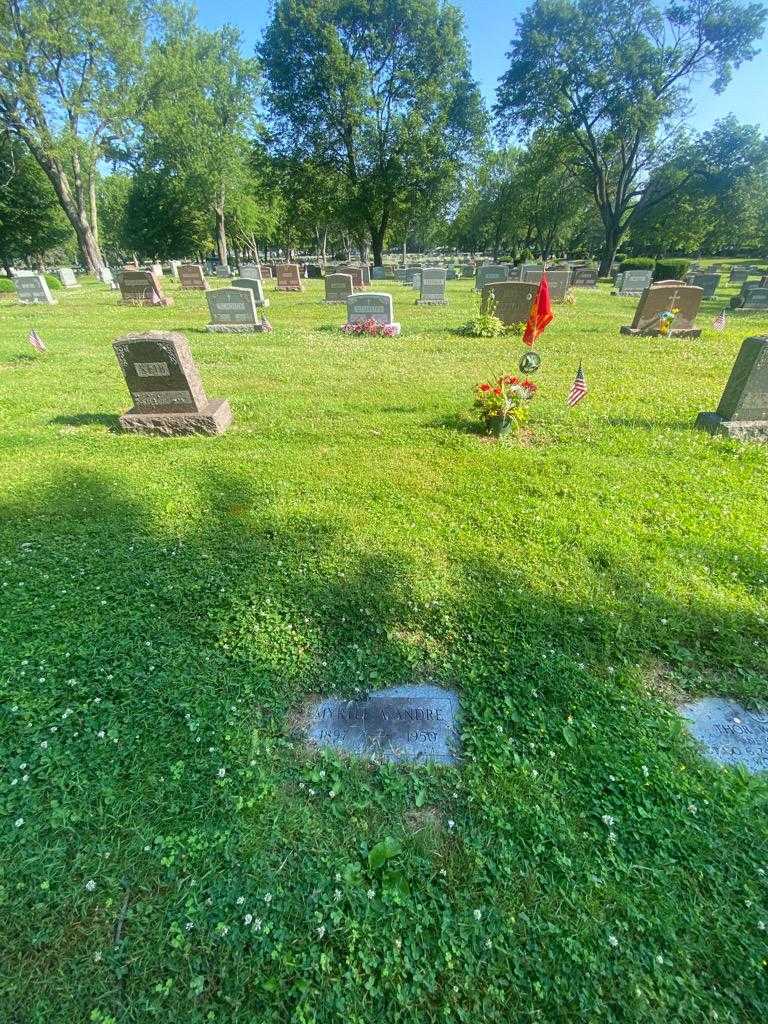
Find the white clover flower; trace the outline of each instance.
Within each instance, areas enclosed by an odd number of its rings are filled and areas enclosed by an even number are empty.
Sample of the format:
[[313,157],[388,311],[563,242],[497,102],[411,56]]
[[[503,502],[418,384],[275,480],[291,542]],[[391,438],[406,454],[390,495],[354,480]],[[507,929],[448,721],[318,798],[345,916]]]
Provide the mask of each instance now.
[[253,919],[253,930],[257,932],[261,930],[262,925],[262,921],[259,917]]
[[340,889],[335,889],[333,895],[334,899],[336,902],[340,901],[342,897],[342,893]]
[[613,948],[617,948],[619,945],[619,941],[617,937],[613,935],[608,935],[608,941],[609,945]]
[[659,954],[658,954],[655,959],[656,959],[656,963],[660,965],[663,965],[664,961],[663,955]]
[[330,790],[328,794],[328,795],[330,799],[334,799],[336,795],[336,793],[334,790]]
[[455,826],[455,821],[451,819],[449,819],[447,823],[449,830],[454,828]]
[[697,806],[693,803],[689,803],[687,808],[689,812],[693,815],[696,815],[698,810]]
[[758,930],[765,931],[766,929],[766,925],[765,921],[760,920],[757,924]]
[[237,906],[238,905],[243,905],[245,901],[245,897],[243,896],[239,896],[236,901]]
[[97,732],[97,737],[101,739],[105,738],[105,731],[102,729]]
[[478,922],[482,919],[482,912],[480,909],[476,909],[473,911],[473,915]]
[[367,898],[372,901],[375,895],[375,890],[371,889],[370,888],[367,892]]
[[316,929],[317,933],[319,939],[323,939],[324,935],[325,935],[326,929],[324,925],[321,925]]
[[253,921],[253,915],[249,913],[244,916],[243,922],[244,921],[244,926],[250,926]]
[[608,842],[611,843],[616,843],[616,833],[612,832],[614,831],[609,831],[608,836]]
[[86,891],[91,892],[95,891],[96,887],[96,882],[92,878],[85,883],[85,887]]
[[613,816],[606,814],[603,815],[601,820],[606,826],[611,827],[616,822]]
[[225,777],[226,773],[226,769],[223,767],[221,767],[217,770],[217,774],[219,778],[221,778]]
[[185,925],[185,929],[190,932],[194,927],[194,926],[193,922],[189,921],[187,921]]
[[49,741],[45,740],[40,743],[40,747],[44,750],[48,748],[48,742]]
[[102,955],[101,951],[97,951],[94,955],[94,961],[98,963],[102,961]]
[[15,820],[14,825],[16,828],[20,828],[24,823],[24,819],[23,817],[19,817],[19,818]]
[[271,903],[272,899],[273,898],[271,893],[266,893],[263,898],[264,902],[268,905]]
[[646,765],[642,765],[641,770],[643,774],[646,779],[648,778],[650,773],[649,769]]

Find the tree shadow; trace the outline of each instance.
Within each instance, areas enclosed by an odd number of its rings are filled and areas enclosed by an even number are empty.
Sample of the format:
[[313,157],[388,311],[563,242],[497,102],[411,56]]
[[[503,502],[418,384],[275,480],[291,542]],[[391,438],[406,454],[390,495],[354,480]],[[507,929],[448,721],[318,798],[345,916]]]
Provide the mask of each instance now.
[[429,428],[441,430],[448,430],[471,435],[482,438],[490,439],[491,436],[480,422],[471,418],[469,414],[465,413],[454,413],[432,420],[425,424]]

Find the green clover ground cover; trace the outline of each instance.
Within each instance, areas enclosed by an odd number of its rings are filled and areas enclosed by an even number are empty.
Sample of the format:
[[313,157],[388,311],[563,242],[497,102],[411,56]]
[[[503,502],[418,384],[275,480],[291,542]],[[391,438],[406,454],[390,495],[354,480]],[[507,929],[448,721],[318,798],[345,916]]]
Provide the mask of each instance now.
[[[55,308],[0,304],[1,632],[0,645],[0,1019],[18,1024],[88,1021],[239,1024],[412,1022],[761,1021],[768,1015],[768,836],[765,781],[706,763],[683,732],[673,704],[684,695],[713,692],[755,701],[766,696],[767,451],[691,431],[697,411],[714,408],[743,336],[768,333],[768,318],[732,315],[722,335],[709,326],[735,288],[703,306],[699,341],[621,338],[637,300],[581,290],[544,335],[532,439],[503,447],[479,437],[466,414],[475,382],[517,366],[519,339],[469,339],[453,333],[471,314],[471,282],[449,283],[449,307],[416,308],[413,291],[393,284],[400,339],[343,338],[343,307],[322,305],[320,281],[301,295],[269,293],[274,334],[253,337],[208,335],[205,297],[168,287],[177,304],[164,310],[125,308],[99,284],[58,294]],[[304,750],[290,733],[291,717],[308,693],[348,693],[423,678],[459,689],[463,704],[464,757],[459,767],[379,767]],[[130,404],[110,342],[142,327],[187,333],[209,395],[230,398],[236,422],[221,438],[147,439],[119,434],[115,417]],[[571,412],[564,399],[582,357],[591,393]],[[37,357],[25,339],[34,326],[50,349]]]

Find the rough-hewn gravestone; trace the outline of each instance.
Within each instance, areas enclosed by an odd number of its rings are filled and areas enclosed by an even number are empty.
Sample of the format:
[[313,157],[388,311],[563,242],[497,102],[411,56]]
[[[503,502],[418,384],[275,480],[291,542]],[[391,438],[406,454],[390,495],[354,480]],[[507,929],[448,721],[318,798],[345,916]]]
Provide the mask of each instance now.
[[743,342],[716,411],[700,413],[696,421],[696,427],[714,434],[720,434],[742,440],[768,441],[768,337],[750,337]]
[[615,290],[618,295],[640,295],[647,288],[651,285],[652,277],[652,270],[629,270],[621,272],[617,277]]
[[125,335],[117,339],[113,346],[134,404],[132,409],[120,417],[120,426],[124,431],[171,436],[198,433],[221,434],[233,420],[228,402],[224,399],[207,399],[185,335],[174,332],[149,332]]
[[250,333],[268,329],[257,312],[253,291],[247,287],[227,287],[206,292],[206,297],[212,322],[206,326],[208,331],[218,333]]
[[707,697],[697,701],[684,704],[679,708],[689,732],[702,746],[706,754],[720,765],[742,766],[751,772],[763,772],[768,770],[768,710],[760,711],[749,710],[733,700],[715,697]]
[[596,288],[598,279],[598,271],[596,268],[582,267],[575,267],[571,273],[571,287],[576,288]]
[[347,297],[347,323],[358,323],[372,318],[377,323],[392,328],[394,334],[400,334],[400,324],[394,322],[393,303],[392,295],[388,293],[379,293],[369,292],[365,293],[355,293]]
[[72,289],[81,287],[78,283],[75,275],[72,269],[68,267],[61,267],[57,273],[60,281],[63,287],[67,289]]
[[314,744],[330,747],[351,754],[386,762],[455,762],[459,752],[459,699],[455,693],[435,685],[398,686],[374,693],[360,700],[325,699],[307,709],[303,717],[307,737]]
[[495,265],[491,264],[478,267],[476,273],[476,277],[475,290],[482,292],[487,285],[495,282],[506,281],[508,277],[508,265]]
[[716,291],[719,286],[721,278],[719,274],[715,274],[703,272],[694,272],[685,276],[685,283],[702,288],[704,299],[710,299],[714,297]]
[[201,290],[206,291],[209,287],[201,264],[181,264],[178,269],[178,277],[182,289]]
[[730,301],[730,306],[735,309],[755,310],[768,309],[768,287],[763,286],[761,282],[745,282],[741,288],[740,295],[733,297]]
[[255,306],[258,308],[262,307],[265,308],[269,306],[269,301],[265,296],[263,285],[261,279],[252,278],[249,276],[242,276],[240,279],[231,279],[230,286],[236,288],[245,288],[250,289],[253,294]]
[[[636,308],[632,324],[620,328],[620,333],[626,335],[636,335],[657,336],[663,334],[672,337],[683,337],[694,338],[700,336],[702,329],[694,327],[694,321],[699,309],[702,297],[702,289],[677,283],[659,283],[645,289]],[[659,314],[678,310],[668,331],[664,332],[660,330]]]
[[346,302],[348,296],[352,294],[354,290],[353,279],[350,274],[342,273],[334,273],[326,276],[324,280],[325,286],[325,302],[332,303],[339,303]]
[[173,304],[173,299],[165,296],[156,278],[150,271],[134,270],[124,270],[121,274],[119,280],[122,301],[128,304],[137,305],[160,306],[169,306]]
[[279,264],[277,267],[277,289],[281,291],[304,291],[298,264]]
[[443,305],[447,304],[445,293],[447,274],[444,268],[426,267],[421,271],[420,296],[416,303],[420,305]]
[[490,299],[494,299],[494,314],[506,325],[525,323],[528,319],[532,302],[537,292],[537,285],[525,282],[512,281],[496,282],[483,287],[480,310],[484,313],[488,311]]
[[14,277],[13,281],[19,301],[25,303],[57,304],[52,296],[45,278],[42,274],[27,274]]
[[549,288],[550,300],[557,303],[564,302],[568,293],[571,273],[567,268],[563,270],[547,270],[546,274]]

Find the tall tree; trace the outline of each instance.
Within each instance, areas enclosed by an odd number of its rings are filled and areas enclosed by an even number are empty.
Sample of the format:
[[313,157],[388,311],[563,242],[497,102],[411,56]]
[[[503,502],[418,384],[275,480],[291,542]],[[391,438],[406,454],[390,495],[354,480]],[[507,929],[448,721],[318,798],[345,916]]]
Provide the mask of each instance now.
[[97,161],[109,138],[123,134],[133,107],[134,87],[142,65],[144,41],[149,19],[149,0],[77,0],[0,0],[0,125],[25,144],[50,181],[63,210],[76,233],[84,265],[93,273],[104,265],[95,234],[95,213],[92,205]]
[[426,206],[447,195],[467,154],[483,134],[485,120],[479,93],[472,79],[461,14],[455,7],[432,0],[276,0],[273,17],[259,51],[266,79],[266,96],[282,152],[296,158],[308,157],[344,175],[351,220],[360,220],[370,236],[375,263],[380,265],[386,234],[394,216],[415,204]]
[[227,263],[226,216],[247,193],[251,179],[249,163],[255,128],[255,109],[258,69],[255,61],[241,56],[239,31],[229,25],[210,33],[194,27],[190,12],[182,11],[173,32],[151,46],[142,125],[142,154],[146,169],[171,174],[184,181],[184,186],[211,215],[214,222],[216,244],[220,261]]
[[[605,230],[600,272],[606,273],[620,242],[641,210],[664,199],[665,194],[646,189],[650,172],[667,158],[677,132],[670,122],[684,108],[690,84],[696,76],[709,76],[716,92],[726,87],[733,69],[756,55],[755,42],[762,33],[766,12],[761,3],[738,0],[672,0],[663,11],[654,0],[536,0],[521,16],[509,53],[510,67],[500,81],[495,109],[501,125],[529,130],[541,127],[554,128],[573,147],[575,169],[582,184],[593,197]],[[665,142],[658,134],[664,127],[671,129]]]
[[23,144],[4,133],[0,133],[0,260],[7,271],[15,259],[35,259],[40,263],[48,251],[74,240],[72,230],[59,205],[50,183]]

